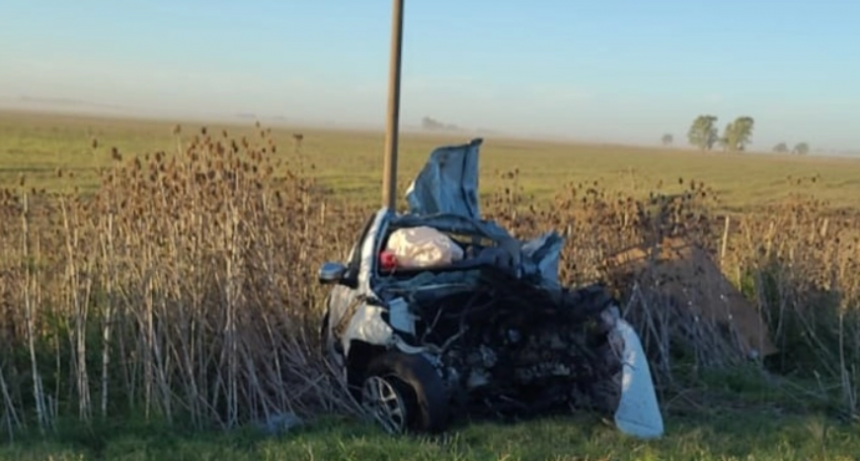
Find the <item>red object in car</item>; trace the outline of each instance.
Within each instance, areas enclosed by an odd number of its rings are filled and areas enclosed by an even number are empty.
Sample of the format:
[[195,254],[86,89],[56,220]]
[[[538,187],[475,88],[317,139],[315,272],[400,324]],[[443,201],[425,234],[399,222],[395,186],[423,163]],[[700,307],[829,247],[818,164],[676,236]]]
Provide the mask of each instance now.
[[396,257],[391,251],[385,250],[380,253],[380,263],[382,270],[389,271],[393,271],[397,266],[397,262]]

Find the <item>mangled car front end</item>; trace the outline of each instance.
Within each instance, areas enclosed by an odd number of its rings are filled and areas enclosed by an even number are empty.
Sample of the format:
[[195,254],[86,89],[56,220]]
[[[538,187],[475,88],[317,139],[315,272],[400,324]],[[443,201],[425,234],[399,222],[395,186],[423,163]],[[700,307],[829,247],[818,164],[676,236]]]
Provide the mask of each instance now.
[[320,282],[333,285],[328,297],[322,333],[328,356],[334,360],[354,395],[389,432],[445,430],[452,416],[475,412],[493,415],[541,413],[567,405],[613,412],[620,430],[642,437],[657,437],[664,431],[649,370],[638,336],[619,314],[617,304],[600,285],[566,288],[558,280],[558,262],[563,240],[552,231],[527,242],[516,239],[496,223],[481,218],[477,198],[477,160],[481,139],[467,144],[436,148],[407,193],[410,211],[401,215],[382,208],[369,219],[345,263],[326,263],[320,270]]

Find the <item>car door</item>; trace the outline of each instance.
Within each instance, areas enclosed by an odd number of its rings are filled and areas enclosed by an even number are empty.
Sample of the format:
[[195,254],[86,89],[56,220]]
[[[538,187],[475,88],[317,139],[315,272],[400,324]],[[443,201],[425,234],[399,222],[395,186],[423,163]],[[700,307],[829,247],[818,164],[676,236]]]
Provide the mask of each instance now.
[[375,220],[377,215],[371,215],[362,229],[355,243],[348,254],[346,264],[346,272],[344,276],[344,283],[336,284],[330,289],[325,302],[325,313],[322,328],[323,338],[330,352],[340,352],[340,338],[336,337],[337,330],[336,326],[345,321],[344,316],[348,314],[349,309],[357,300],[360,294],[358,283],[362,259],[362,249]]

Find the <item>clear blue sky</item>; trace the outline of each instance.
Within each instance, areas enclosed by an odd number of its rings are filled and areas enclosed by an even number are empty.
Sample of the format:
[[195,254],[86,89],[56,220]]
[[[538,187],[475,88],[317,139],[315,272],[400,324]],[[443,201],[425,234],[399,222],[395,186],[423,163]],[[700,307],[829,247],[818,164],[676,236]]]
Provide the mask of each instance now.
[[[417,124],[423,115],[466,126],[604,140],[654,142],[666,131],[683,140],[690,121],[701,112],[717,114],[721,126],[738,115],[756,117],[755,146],[767,149],[778,141],[808,141],[815,147],[860,149],[860,0],[650,0],[555,1],[473,0],[406,0],[402,113],[404,124]],[[307,120],[383,125],[385,111],[391,1],[387,0],[209,0],[138,1],[0,0],[0,96],[7,104],[23,96],[70,99],[120,106],[129,110],[176,115],[228,115],[242,112]]]

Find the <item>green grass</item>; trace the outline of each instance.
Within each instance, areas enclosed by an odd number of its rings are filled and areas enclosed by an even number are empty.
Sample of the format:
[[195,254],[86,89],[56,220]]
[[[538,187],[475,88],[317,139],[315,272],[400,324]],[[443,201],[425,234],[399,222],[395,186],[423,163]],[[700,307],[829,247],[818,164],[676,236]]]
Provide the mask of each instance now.
[[[719,193],[725,210],[747,210],[783,199],[798,187],[790,187],[787,178],[819,176],[819,181],[804,188],[836,207],[860,207],[860,160],[748,154],[701,153],[687,150],[651,149],[617,146],[568,144],[487,137],[482,151],[481,166],[481,190],[486,195],[504,186],[499,173],[519,169],[523,191],[539,200],[549,199],[567,184],[600,180],[607,188],[643,195],[653,190],[661,182],[667,186],[677,185],[679,179],[703,181]],[[23,173],[29,186],[53,190],[69,190],[75,186],[87,191],[97,186],[94,168],[110,163],[109,149],[114,146],[127,156],[162,150],[175,153],[178,139],[171,133],[175,122],[106,119],[8,112],[0,113],[0,187],[14,185]],[[384,137],[382,133],[295,128],[272,128],[273,137],[284,160],[292,157],[295,132],[304,134],[302,150],[314,167],[312,174],[339,195],[361,201],[379,200]],[[399,163],[399,186],[401,191],[415,175],[434,146],[467,140],[467,135],[435,135],[405,134],[401,140]],[[226,127],[231,136],[259,136],[255,127],[248,125]],[[183,123],[182,139],[185,144],[201,125]],[[74,173],[74,178],[56,179],[58,167]],[[208,125],[209,130],[217,137],[224,126]],[[99,139],[99,150],[91,149],[92,137]]]
[[436,439],[388,436],[374,426],[350,420],[319,420],[282,435],[268,437],[252,429],[237,430],[230,433],[194,433],[143,424],[67,430],[61,435],[44,439],[21,440],[0,448],[0,460],[120,460],[355,460],[619,460],[715,460],[854,460],[860,452],[860,427],[837,423],[818,415],[797,416],[783,414],[774,409],[745,410],[713,409],[708,417],[675,416],[667,420],[668,437],[653,441],[643,441],[624,436],[608,425],[588,415],[547,418],[522,423],[506,424],[487,422],[464,424]]

